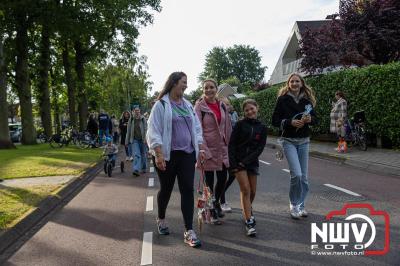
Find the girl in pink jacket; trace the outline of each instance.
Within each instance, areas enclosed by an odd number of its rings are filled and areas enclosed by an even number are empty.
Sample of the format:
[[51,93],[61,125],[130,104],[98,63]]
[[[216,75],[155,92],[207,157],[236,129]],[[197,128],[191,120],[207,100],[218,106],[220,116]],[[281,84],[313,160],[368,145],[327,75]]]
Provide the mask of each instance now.
[[[205,177],[207,186],[210,188],[215,198],[215,202],[214,203],[215,209],[212,213],[212,217],[211,222],[214,224],[221,224],[218,218],[222,218],[224,214],[221,208],[220,199],[224,191],[227,178],[227,169],[229,168],[228,145],[232,129],[230,115],[225,104],[216,98],[217,90],[217,82],[211,79],[208,79],[203,82],[203,97],[196,102],[195,110],[202,126],[203,132],[203,146],[206,158],[202,166],[205,171]],[[217,181],[214,188],[214,172],[216,172],[217,177]]]

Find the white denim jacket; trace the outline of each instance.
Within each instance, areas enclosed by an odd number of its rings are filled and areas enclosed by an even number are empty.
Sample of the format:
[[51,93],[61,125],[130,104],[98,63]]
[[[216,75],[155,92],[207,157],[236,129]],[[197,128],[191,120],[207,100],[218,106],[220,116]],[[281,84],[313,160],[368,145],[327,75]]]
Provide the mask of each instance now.
[[[171,104],[169,98],[169,94],[167,94],[162,97],[163,98],[155,103],[151,111],[148,121],[148,128],[146,136],[147,143],[151,154],[155,155],[154,148],[161,145],[164,158],[168,162],[170,159],[171,148],[172,130],[172,111]],[[194,146],[196,154],[196,159],[198,158],[199,150],[199,145],[203,143],[202,130],[201,125],[191,103],[187,100],[183,98],[184,103],[187,108],[191,111],[192,127],[192,142]]]

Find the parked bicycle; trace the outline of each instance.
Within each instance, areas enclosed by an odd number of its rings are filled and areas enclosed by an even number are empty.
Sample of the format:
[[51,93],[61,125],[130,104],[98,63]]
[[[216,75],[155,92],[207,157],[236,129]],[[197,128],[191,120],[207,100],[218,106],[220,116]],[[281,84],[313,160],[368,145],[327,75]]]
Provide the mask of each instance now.
[[71,142],[76,145],[78,142],[78,137],[79,135],[77,130],[71,127],[67,127],[59,134],[54,134],[50,137],[48,141],[51,147],[54,148],[60,148],[64,146],[68,146]]
[[353,118],[349,120],[347,124],[348,128],[347,133],[347,141],[351,143],[354,146],[358,146],[359,149],[365,151],[367,150],[367,139],[365,125],[366,121],[365,116],[365,112],[363,111],[359,111],[354,114]]
[[50,140],[49,139],[44,132],[42,132],[38,134],[37,137],[37,138],[40,143],[46,143]]

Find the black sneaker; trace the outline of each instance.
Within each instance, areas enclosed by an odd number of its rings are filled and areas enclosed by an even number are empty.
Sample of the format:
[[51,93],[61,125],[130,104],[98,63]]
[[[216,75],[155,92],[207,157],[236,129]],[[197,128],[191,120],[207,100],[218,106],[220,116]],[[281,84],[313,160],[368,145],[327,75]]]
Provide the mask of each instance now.
[[139,171],[133,171],[132,175],[137,176],[135,177],[139,176],[140,176],[140,175]]
[[211,209],[210,212],[211,212],[210,223],[214,225],[222,225],[222,223],[218,218],[218,217],[217,213],[215,209]]
[[219,203],[215,203],[215,208],[217,215],[219,218],[223,218],[225,215],[221,207],[221,204]]
[[254,225],[256,225],[256,220],[254,215],[253,214],[253,210],[251,207],[251,215],[250,219],[254,222]]
[[161,235],[169,235],[169,229],[167,224],[165,220],[166,219],[161,219],[157,218],[157,225],[158,233]]
[[253,220],[249,219],[246,223],[246,235],[251,237],[255,237],[256,235],[256,233],[255,224]]

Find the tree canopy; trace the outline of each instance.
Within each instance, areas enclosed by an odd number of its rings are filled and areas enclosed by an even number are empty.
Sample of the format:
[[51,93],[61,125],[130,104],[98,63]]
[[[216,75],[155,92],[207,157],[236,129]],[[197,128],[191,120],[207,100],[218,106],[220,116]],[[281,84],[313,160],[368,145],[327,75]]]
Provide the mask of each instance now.
[[225,80],[235,77],[242,83],[247,83],[251,86],[263,80],[266,68],[261,65],[261,57],[258,50],[248,45],[235,45],[225,49],[221,47],[214,47],[206,56],[204,71],[200,74],[199,79],[201,81],[207,78],[213,78],[219,83]]

